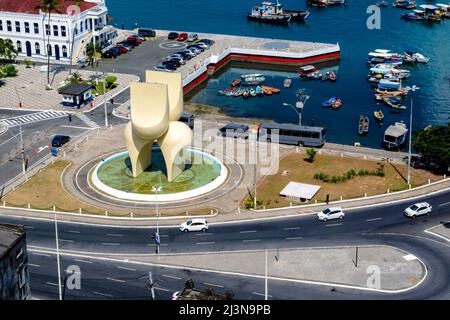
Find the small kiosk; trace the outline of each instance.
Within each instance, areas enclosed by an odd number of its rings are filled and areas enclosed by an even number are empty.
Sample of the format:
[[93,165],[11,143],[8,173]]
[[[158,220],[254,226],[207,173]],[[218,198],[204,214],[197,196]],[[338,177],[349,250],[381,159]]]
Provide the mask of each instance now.
[[90,84],[78,83],[70,84],[58,91],[63,97],[63,101],[62,103],[64,106],[73,108],[75,107],[78,109],[90,103],[93,99],[92,95],[91,90],[94,86]]

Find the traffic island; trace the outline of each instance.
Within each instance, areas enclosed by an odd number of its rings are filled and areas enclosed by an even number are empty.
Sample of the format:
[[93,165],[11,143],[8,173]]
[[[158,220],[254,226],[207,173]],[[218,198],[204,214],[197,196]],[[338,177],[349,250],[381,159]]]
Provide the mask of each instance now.
[[[268,250],[267,259],[267,274],[270,279],[310,283],[311,284],[393,293],[410,290],[418,285],[425,279],[427,272],[425,265],[415,256],[397,248],[388,246],[362,246],[360,247],[341,247]],[[264,277],[265,273],[266,256],[264,250],[256,251],[192,253],[185,255],[162,255],[158,258],[154,257],[132,259],[145,262],[176,266],[194,270],[224,273],[231,273],[235,275]]]

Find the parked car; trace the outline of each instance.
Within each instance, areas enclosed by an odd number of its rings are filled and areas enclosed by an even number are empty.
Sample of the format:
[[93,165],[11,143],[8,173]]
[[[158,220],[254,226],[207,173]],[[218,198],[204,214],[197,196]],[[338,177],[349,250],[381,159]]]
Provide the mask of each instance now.
[[117,54],[118,55],[115,51],[110,50],[108,50],[102,53],[102,57],[106,59],[113,59],[117,58]]
[[186,33],[180,33],[176,40],[179,41],[186,41],[188,37],[188,34]]
[[201,53],[202,52],[199,48],[195,47],[188,47],[184,50],[188,50],[191,51],[193,54],[197,55]]
[[124,54],[128,52],[129,51],[126,47],[119,45],[118,45],[113,48],[116,48],[119,52],[120,54]]
[[156,33],[155,31],[151,29],[139,28],[138,31],[138,36],[147,37],[156,37]]
[[70,141],[70,137],[66,135],[55,135],[52,140],[51,145],[56,148],[62,147],[62,146]]
[[326,222],[326,221],[336,219],[343,219],[345,215],[341,207],[332,207],[332,208],[328,208],[318,213],[317,216],[318,220]]
[[132,43],[136,43],[136,45],[140,45],[143,41],[143,40],[135,36],[131,36],[127,38],[126,41],[128,41]]
[[184,60],[190,60],[192,57],[192,55],[187,53],[187,52],[180,51],[175,53],[176,54],[177,54],[181,56]]
[[198,42],[194,44],[196,45],[195,46],[202,48],[205,50],[207,50],[211,47],[209,45],[203,42]]
[[122,42],[123,43],[118,43],[117,46],[120,46],[126,49],[127,51],[127,52],[132,50],[134,47],[129,44],[124,43]]
[[181,62],[177,59],[176,58],[172,58],[172,59],[167,60],[163,62],[163,66],[165,64],[174,64],[177,68],[181,66]]
[[166,57],[162,60],[165,61],[174,60],[178,60],[181,65],[184,65],[185,63],[184,59],[181,56],[177,55],[171,55]]
[[116,53],[117,56],[121,54],[119,49],[115,47],[113,47],[107,50],[108,51],[114,51],[112,52]]
[[178,38],[179,34],[180,33],[174,32],[170,32],[168,35],[168,39],[171,40],[176,40]]
[[197,219],[193,219],[185,222],[180,225],[180,229],[182,232],[199,231],[206,232],[208,229],[208,225],[206,219],[199,218]]
[[249,131],[249,126],[247,125],[234,123],[230,123],[219,129],[218,134],[224,137],[236,138],[243,139],[247,139],[249,134],[248,129]]
[[190,55],[191,58],[195,57],[197,54],[197,52],[195,50],[185,49],[183,52],[186,54]]
[[199,41],[199,42],[203,42],[211,46],[216,42],[214,40],[206,39],[202,39],[200,40]]
[[201,51],[199,52],[204,52],[205,50],[205,49],[201,47],[194,44],[187,46],[188,49],[193,49]]
[[157,65],[159,66],[155,66],[153,69],[156,71],[172,72],[176,70],[174,70],[166,66],[162,65]]
[[197,40],[198,40],[198,35],[196,33],[192,33],[191,35],[190,33],[187,39],[188,42],[193,42]]
[[176,71],[178,67],[177,66],[177,65],[172,62],[166,62],[162,63],[163,64],[161,65],[165,67],[172,71]]
[[404,214],[408,217],[414,218],[418,216],[425,215],[430,215],[431,213],[432,207],[429,203],[425,202],[420,202],[422,203],[417,203],[405,209]]

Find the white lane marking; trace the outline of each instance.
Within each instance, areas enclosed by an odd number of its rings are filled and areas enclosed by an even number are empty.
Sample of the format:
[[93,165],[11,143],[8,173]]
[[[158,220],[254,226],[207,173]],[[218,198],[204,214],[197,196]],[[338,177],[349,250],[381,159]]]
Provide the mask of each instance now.
[[93,262],[85,260],[79,259],[75,259],[76,262],[78,262],[92,264]]
[[283,228],[284,231],[295,230],[297,230],[301,228],[299,227],[286,227],[288,228]]
[[153,288],[157,290],[169,292],[170,290],[163,288],[157,287],[155,287]]
[[224,288],[224,286],[211,283],[205,282],[203,283],[208,286],[212,286],[220,288]]
[[[254,292],[252,292],[252,294],[260,296],[264,296],[265,298],[265,294]],[[272,297],[274,296],[268,295],[268,297]]]
[[194,235],[198,236],[206,236],[213,235],[213,233],[199,233]]
[[94,128],[88,127],[72,126],[67,125],[64,125],[60,127],[68,128],[72,128],[86,130],[90,130]]
[[32,226],[25,226],[26,229],[34,229],[34,227]]
[[284,239],[289,240],[300,240],[304,238],[302,237],[287,237]]
[[240,234],[253,233],[257,232],[257,230],[249,230],[247,231],[241,231],[239,232]]
[[174,276],[168,275],[162,275],[162,277],[164,277],[172,279],[181,280],[182,278]]
[[28,266],[36,267],[40,267],[40,265],[39,265],[28,263]]
[[103,242],[102,245],[107,245],[116,246],[121,245],[119,243],[115,243]]
[[130,271],[136,271],[136,269],[126,267],[118,266],[116,267],[119,269]]
[[121,234],[106,234],[107,236],[116,237],[122,237],[125,235]]
[[417,257],[411,254],[410,254],[403,256],[404,259],[408,261],[416,260],[417,258]]
[[109,294],[102,293],[100,292],[95,291],[92,293],[102,296],[104,296],[112,298],[113,296]]
[[125,283],[127,281],[123,280],[111,278],[108,278],[108,277],[105,279],[112,281],[121,283]]
[[449,205],[450,203],[450,202],[445,202],[447,203],[440,204],[438,205],[439,207]]
[[32,253],[32,254],[40,256],[50,257],[50,255],[48,254],[33,252]]
[[50,282],[46,282],[47,285],[55,286],[59,287],[59,285],[55,283]]
[[[149,246],[156,246],[156,244],[154,243],[150,243],[152,244],[146,244]],[[169,245],[165,243],[161,243],[160,246],[167,246]]]
[[168,237],[169,235],[164,234],[159,236],[162,238],[163,237]]
[[243,242],[258,242],[262,240],[260,239],[251,239],[247,240],[243,240]]
[[380,217],[378,218],[366,219],[366,222],[377,221],[378,220],[382,220],[382,218]]
[[199,245],[206,245],[213,244],[216,242],[199,242],[195,244]]
[[342,223],[337,223],[333,224],[329,224],[325,225],[327,227],[331,227],[338,226],[342,225]]
[[72,230],[68,230],[65,232],[69,233],[80,234],[80,231]]
[[73,243],[74,241],[73,240],[65,239],[59,239],[59,241]]

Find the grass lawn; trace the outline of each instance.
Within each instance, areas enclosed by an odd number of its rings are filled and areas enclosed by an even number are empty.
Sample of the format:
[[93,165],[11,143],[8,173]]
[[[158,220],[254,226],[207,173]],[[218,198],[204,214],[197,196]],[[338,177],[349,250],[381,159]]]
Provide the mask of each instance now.
[[[55,205],[57,211],[73,212],[78,213],[80,207],[83,213],[88,214],[92,214],[105,215],[105,209],[85,203],[75,198],[63,189],[61,183],[61,177],[63,172],[71,163],[68,161],[56,161],[55,163],[42,170],[31,178],[24,184],[17,188],[3,199],[7,205],[26,208],[30,202],[31,208],[46,210],[52,210]],[[189,215],[205,215],[210,214],[212,208],[203,208],[192,212],[188,211]],[[131,210],[127,211],[108,211],[108,215],[115,216],[129,216]],[[159,215],[164,216],[187,215],[181,209],[180,212],[165,212],[162,210]],[[145,213],[137,213],[133,216],[140,217],[154,217],[155,213],[152,209]]]
[[[345,199],[362,197],[366,192],[368,196],[386,193],[388,189],[392,192],[406,189],[407,166],[382,162],[335,156],[321,155],[317,154],[316,158],[313,163],[307,162],[305,153],[296,153],[294,151],[280,161],[279,171],[274,175],[266,177],[263,181],[259,183],[257,192],[258,198],[266,208],[288,206],[293,201],[279,195],[279,193],[290,181],[309,184],[320,185],[321,189],[309,203],[320,202],[325,201],[328,193],[330,201],[339,200],[341,196]],[[340,176],[352,169],[356,170],[365,169],[371,171],[376,170],[380,164],[384,164],[385,177],[367,176],[361,177],[357,176],[352,179],[342,183],[325,183],[314,178],[315,173],[322,172],[331,176]],[[432,182],[443,178],[423,170],[412,169],[411,183],[413,187],[428,183],[429,178]]]

